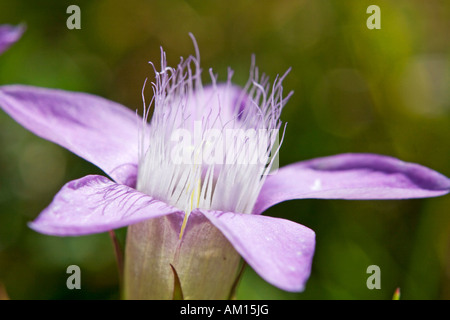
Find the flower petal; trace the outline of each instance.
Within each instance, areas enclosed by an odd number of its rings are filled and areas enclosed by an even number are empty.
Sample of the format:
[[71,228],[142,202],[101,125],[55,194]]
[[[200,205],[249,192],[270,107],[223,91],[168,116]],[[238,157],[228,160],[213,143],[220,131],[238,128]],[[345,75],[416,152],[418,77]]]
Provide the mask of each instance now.
[[90,94],[18,85],[0,86],[0,106],[14,119],[27,129],[41,137],[60,145],[98,166],[118,182],[132,186],[137,172],[138,144],[138,127],[136,114],[129,109],[119,104]]
[[223,234],[251,267],[266,281],[284,290],[296,292],[302,291],[310,274],[315,245],[315,234],[311,229],[288,220],[259,215],[243,214],[228,212],[198,210],[206,216]]
[[136,223],[148,219],[179,212],[178,209],[124,185],[116,184],[104,176],[91,175],[67,183],[59,192],[48,207],[41,213],[37,219],[28,225],[33,229],[41,233],[60,236],[75,236],[103,232]]
[[421,165],[402,161],[391,157],[373,154],[342,154],[333,156],[314,159],[296,163],[279,169],[276,174],[268,176],[255,205],[253,213],[260,213],[275,204],[286,200],[312,198],[331,199],[356,199],[360,200],[379,199],[402,199],[432,197],[447,194],[450,190],[450,179],[439,173]]
[[0,54],[7,50],[10,46],[19,40],[25,30],[25,26],[23,25],[14,26],[10,25],[0,25]]

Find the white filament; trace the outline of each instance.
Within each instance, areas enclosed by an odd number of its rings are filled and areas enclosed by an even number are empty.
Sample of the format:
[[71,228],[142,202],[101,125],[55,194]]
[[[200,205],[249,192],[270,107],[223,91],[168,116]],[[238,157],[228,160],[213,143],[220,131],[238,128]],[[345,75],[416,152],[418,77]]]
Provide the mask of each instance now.
[[[187,217],[193,209],[197,208],[246,213],[251,213],[265,179],[271,168],[274,155],[278,152],[276,145],[281,124],[280,117],[281,111],[291,94],[283,98],[282,82],[287,73],[274,81],[271,88],[267,76],[260,77],[252,59],[249,81],[237,97],[230,97],[231,93],[239,92],[231,83],[232,70],[229,70],[227,83],[219,85],[215,76],[210,69],[212,85],[208,87],[202,87],[199,51],[194,38],[196,55],[181,61],[176,68],[167,67],[165,51],[161,50],[161,71],[156,71],[155,81],[152,85],[154,95],[151,103],[147,107],[144,100],[144,112],[139,147],[139,167],[137,189],[185,211]],[[174,161],[174,132],[190,132],[200,138],[192,143],[191,161],[180,162]],[[222,161],[209,163],[204,159],[204,151],[222,145],[225,153],[214,154]],[[240,132],[253,133],[264,132],[262,136],[245,137],[241,139],[234,137],[230,139],[229,132]],[[260,161],[248,161],[248,155],[261,154],[261,144],[263,152]],[[153,104],[153,112],[150,124],[147,123]]]

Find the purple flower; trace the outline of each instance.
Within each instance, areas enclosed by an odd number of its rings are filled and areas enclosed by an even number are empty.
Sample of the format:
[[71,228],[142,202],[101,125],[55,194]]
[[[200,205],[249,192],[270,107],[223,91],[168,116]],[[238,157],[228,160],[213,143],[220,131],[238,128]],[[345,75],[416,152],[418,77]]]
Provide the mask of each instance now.
[[[312,198],[335,199],[401,199],[431,197],[447,194],[450,189],[450,179],[428,168],[386,156],[371,154],[342,154],[295,163],[270,173],[281,127],[280,113],[290,95],[283,97],[282,77],[277,77],[273,84],[252,65],[250,80],[243,89],[231,84],[231,70],[227,82],[218,84],[215,76],[211,71],[212,85],[202,87],[198,50],[196,55],[184,60],[175,68],[168,68],[163,51],[161,68],[152,86],[155,95],[149,106],[145,106],[143,119],[139,120],[134,112],[124,106],[90,94],[18,85],[0,86],[0,107],[23,126],[43,138],[57,143],[101,168],[109,177],[91,175],[69,182],[60,190],[51,203],[29,227],[44,234],[63,236],[76,236],[107,231],[128,225],[125,273],[125,296],[129,298],[172,298],[177,277],[185,298],[226,298],[234,285],[241,257],[266,281],[286,291],[302,291],[310,274],[315,245],[315,234],[311,229],[291,221],[261,215],[267,208],[286,200]],[[243,139],[228,136],[230,132],[244,135]],[[247,157],[258,153],[257,162]],[[151,123],[146,121],[152,113]]]
[[8,25],[0,25],[0,54],[1,54],[5,51],[14,43],[19,40],[25,30],[25,26],[21,25],[16,26]]

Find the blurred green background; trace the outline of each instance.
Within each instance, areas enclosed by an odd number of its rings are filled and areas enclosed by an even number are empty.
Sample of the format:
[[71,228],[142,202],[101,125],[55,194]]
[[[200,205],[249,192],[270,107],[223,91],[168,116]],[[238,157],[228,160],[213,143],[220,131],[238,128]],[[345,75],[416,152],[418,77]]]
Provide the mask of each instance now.
[[[27,30],[22,39],[0,57],[0,84],[18,83],[88,92],[122,103],[134,110],[142,107],[141,94],[144,79],[154,77],[148,60],[159,64],[161,46],[167,51],[169,66],[195,52],[188,31],[194,34],[200,47],[203,70],[213,69],[225,81],[228,65],[235,71],[234,81],[242,86],[247,81],[251,54],[255,53],[257,66],[272,79],[292,66],[292,71],[284,83],[285,90],[295,92],[281,116],[288,124],[280,158],[281,165],[316,157],[348,152],[367,152],[384,154],[419,163],[450,176],[450,2],[413,0],[380,1],[297,0],[285,1],[250,0],[214,1],[189,0],[183,1],[102,0],[98,1],[2,0],[0,4],[0,24],[26,23]],[[396,201],[299,200],[283,203],[269,209],[265,214],[294,220],[316,230],[317,244],[311,276],[304,293],[289,293],[276,289],[247,268],[237,294],[237,299],[391,299],[396,288],[401,287],[402,299],[450,299],[450,196],[437,198]],[[62,148],[34,136],[0,110],[0,281],[12,299],[114,299],[119,297],[117,271],[111,242],[107,234],[68,238],[41,235],[28,228],[26,223],[35,218],[65,182],[100,170]],[[81,266],[82,290],[68,290],[66,268],[73,264]],[[381,10],[381,30],[369,30],[366,26],[367,6],[377,4]],[[81,30],[68,30],[66,7],[76,3],[81,9]],[[368,265],[378,265],[381,270],[381,290],[369,290],[366,286]],[[118,234],[123,242],[125,232],[123,228]]]

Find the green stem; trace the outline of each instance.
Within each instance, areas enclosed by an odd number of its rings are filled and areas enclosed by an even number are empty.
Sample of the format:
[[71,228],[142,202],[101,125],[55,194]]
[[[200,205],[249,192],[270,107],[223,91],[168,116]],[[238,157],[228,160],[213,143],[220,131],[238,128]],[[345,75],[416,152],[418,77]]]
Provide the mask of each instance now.
[[124,266],[124,262],[123,251],[121,247],[117,237],[114,231],[113,230],[109,230],[109,234],[112,241],[114,247],[114,251],[116,259],[118,269],[119,279],[119,284],[122,289],[123,280]]

